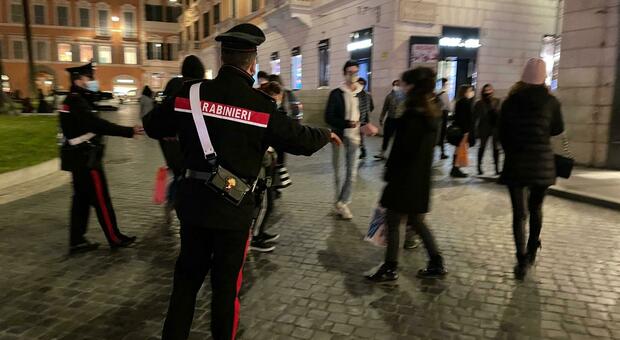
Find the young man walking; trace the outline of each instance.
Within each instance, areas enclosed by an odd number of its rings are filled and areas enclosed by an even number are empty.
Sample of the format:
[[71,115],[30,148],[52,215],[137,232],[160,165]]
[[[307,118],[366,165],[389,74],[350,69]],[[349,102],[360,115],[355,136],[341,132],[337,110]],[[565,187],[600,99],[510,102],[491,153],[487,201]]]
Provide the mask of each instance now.
[[[358,158],[359,147],[361,142],[360,129],[361,114],[358,94],[364,89],[358,82],[359,63],[354,60],[348,60],[343,67],[344,82],[341,86],[331,91],[328,100],[325,112],[325,120],[332,129],[343,141],[343,146],[333,146],[333,164],[335,176],[335,211],[342,218],[348,220],[352,219],[353,215],[348,205],[351,201],[353,186],[357,176]],[[341,154],[345,159],[345,174],[344,181],[341,176]]]

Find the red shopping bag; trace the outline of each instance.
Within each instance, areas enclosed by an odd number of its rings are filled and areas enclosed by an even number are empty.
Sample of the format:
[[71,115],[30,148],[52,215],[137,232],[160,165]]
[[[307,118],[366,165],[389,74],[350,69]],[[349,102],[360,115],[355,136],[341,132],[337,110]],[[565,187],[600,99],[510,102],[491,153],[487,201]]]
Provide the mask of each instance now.
[[468,150],[469,146],[468,141],[468,134],[466,133],[461,141],[461,142],[457,148],[455,166],[460,167],[466,167],[469,165],[468,156]]
[[166,200],[166,189],[168,178],[168,171],[167,167],[160,167],[157,171],[153,195],[153,202],[159,205],[164,204]]

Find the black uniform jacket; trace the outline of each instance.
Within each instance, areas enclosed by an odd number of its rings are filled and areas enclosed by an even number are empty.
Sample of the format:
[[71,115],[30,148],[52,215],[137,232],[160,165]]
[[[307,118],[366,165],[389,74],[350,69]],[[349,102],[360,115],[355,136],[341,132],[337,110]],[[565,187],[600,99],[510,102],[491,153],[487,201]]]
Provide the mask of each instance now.
[[[203,80],[200,93],[201,107],[208,131],[220,165],[248,183],[253,183],[259,172],[264,154],[269,146],[297,155],[310,155],[320,149],[330,141],[330,131],[326,129],[312,128],[298,124],[295,120],[277,113],[275,103],[271,98],[262,92],[252,88],[253,78],[247,72],[232,66],[224,65],[215,80]],[[176,209],[181,222],[186,225],[213,229],[248,230],[250,226],[254,207],[253,195],[246,195],[240,206],[234,206],[209,188],[201,180],[185,179],[181,181],[176,200]],[[204,156],[192,116],[189,100],[189,88],[195,81],[185,83],[183,89],[175,96],[167,98],[161,105],[143,118],[144,128],[151,138],[159,139],[165,137],[178,136],[182,151],[184,168],[199,171],[210,171],[210,167]]]
[[[82,136],[88,133],[93,133],[98,135],[88,141],[92,146],[96,146],[95,159],[95,165],[99,167],[103,156],[103,141],[102,136],[106,135],[115,136],[121,136],[131,138],[134,134],[134,128],[117,125],[99,117],[92,103],[87,100],[89,91],[76,86],[72,86],[71,91],[65,99],[59,112],[60,127],[64,136],[67,140]],[[71,165],[67,167],[63,166],[67,170],[76,170],[87,167],[85,163],[89,161],[84,149],[78,146],[69,152],[61,152],[62,163]]]

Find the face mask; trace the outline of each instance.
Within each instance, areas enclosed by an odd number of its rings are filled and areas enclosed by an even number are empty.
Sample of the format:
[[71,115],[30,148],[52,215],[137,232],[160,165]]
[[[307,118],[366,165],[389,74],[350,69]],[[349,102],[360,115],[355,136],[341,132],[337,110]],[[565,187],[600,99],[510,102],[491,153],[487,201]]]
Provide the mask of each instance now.
[[359,77],[358,73],[353,73],[355,74],[347,74],[345,78],[347,82],[352,83],[354,83],[358,81]]
[[86,82],[86,89],[93,92],[98,92],[99,90],[99,82],[96,80],[93,80]]
[[393,86],[393,91],[398,92],[400,91],[400,87],[398,86]]
[[281,107],[282,101],[276,101],[276,105],[279,109],[280,105]]
[[469,92],[466,96],[466,98],[471,99],[475,96],[475,94],[470,92],[470,94]]

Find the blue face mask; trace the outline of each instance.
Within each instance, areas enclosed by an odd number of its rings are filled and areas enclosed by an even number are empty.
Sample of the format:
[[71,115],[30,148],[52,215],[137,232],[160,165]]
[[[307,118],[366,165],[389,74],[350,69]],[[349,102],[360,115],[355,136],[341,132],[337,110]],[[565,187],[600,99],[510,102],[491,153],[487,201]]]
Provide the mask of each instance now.
[[86,83],[86,88],[90,91],[94,92],[98,92],[99,90],[99,82],[96,80],[92,80],[87,82]]

